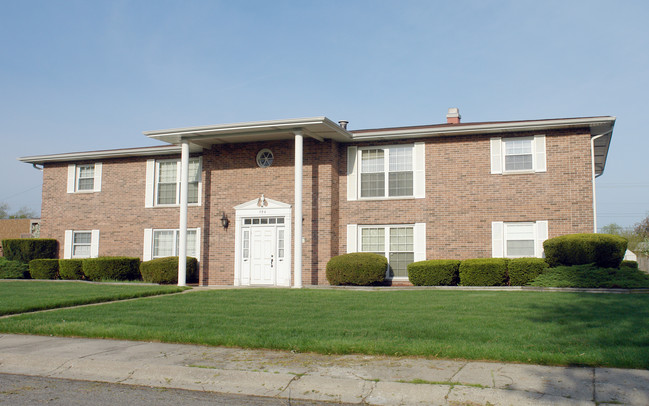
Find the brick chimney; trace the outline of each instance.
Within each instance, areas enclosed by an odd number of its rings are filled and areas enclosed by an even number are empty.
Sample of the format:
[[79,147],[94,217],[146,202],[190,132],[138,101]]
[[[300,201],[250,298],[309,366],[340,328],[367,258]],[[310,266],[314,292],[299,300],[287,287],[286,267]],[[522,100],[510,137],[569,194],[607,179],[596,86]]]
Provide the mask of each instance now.
[[446,116],[448,125],[449,124],[459,124],[460,122],[461,116],[459,112],[459,108],[454,107],[448,109],[448,112]]

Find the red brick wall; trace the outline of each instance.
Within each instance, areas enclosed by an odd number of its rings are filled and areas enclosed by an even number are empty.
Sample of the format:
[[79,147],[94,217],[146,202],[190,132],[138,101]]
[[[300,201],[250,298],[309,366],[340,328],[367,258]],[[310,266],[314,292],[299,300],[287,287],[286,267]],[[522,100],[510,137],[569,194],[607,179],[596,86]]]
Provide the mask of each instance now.
[[[425,222],[427,237],[427,259],[459,259],[491,257],[491,221],[549,221],[549,237],[572,233],[593,231],[593,211],[590,144],[590,133],[586,130],[546,132],[547,173],[491,175],[490,150],[490,137],[499,135],[441,137],[416,140],[426,143],[426,194],[424,199],[406,199],[375,201],[346,201],[346,152],[348,145],[340,145],[339,154],[344,162],[339,167],[340,193],[340,219],[339,232],[342,237],[338,241],[340,252],[346,252],[346,224],[402,224]],[[504,137],[533,135],[532,134],[506,134]],[[377,143],[357,144],[359,146],[379,145]],[[382,144],[395,145],[394,141]]]
[[[346,252],[346,224],[392,224],[425,222],[427,235],[427,259],[491,257],[491,221],[549,221],[549,237],[568,233],[591,232],[593,225],[590,138],[588,129],[546,133],[547,173],[496,175],[490,173],[490,135],[430,138],[418,140],[426,143],[426,197],[422,199],[406,199],[375,201],[347,201],[347,144],[304,138],[303,198],[303,284],[326,284],[325,267],[330,257]],[[264,195],[268,198],[294,205],[294,141],[281,141],[217,145],[203,153],[203,201],[200,207],[189,207],[188,228],[200,227],[203,244],[201,248],[201,284],[234,284],[235,206]],[[64,230],[100,230],[99,256],[124,255],[142,257],[144,228],[178,228],[178,208],[145,208],[146,157],[103,160],[102,189],[99,193],[67,193],[67,163],[45,165],[43,176],[43,196],[41,237],[59,239],[63,257]],[[257,151],[269,147],[274,153],[273,166],[260,169],[255,162]],[[232,225],[226,230],[220,225],[224,211]],[[380,145],[373,142],[353,145]]]

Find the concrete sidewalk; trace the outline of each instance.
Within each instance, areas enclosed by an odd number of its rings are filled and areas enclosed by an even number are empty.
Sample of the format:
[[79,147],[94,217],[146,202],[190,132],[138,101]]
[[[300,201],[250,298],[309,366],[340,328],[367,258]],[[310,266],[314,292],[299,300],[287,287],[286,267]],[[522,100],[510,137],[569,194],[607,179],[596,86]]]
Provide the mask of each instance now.
[[379,405],[607,405],[649,405],[649,371],[600,368],[570,368],[484,362],[472,362],[395,357],[354,355],[348,356],[308,354],[263,350],[250,350],[215,347],[106,340],[14,335],[0,336],[0,372],[60,378],[251,395],[282,398]]

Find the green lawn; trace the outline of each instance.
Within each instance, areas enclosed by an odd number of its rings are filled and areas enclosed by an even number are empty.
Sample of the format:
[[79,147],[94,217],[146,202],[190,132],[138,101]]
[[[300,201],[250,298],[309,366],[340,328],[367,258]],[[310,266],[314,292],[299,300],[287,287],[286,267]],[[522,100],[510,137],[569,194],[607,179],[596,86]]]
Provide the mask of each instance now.
[[128,285],[94,284],[78,282],[17,281],[0,281],[0,315],[12,314],[84,304],[94,303],[177,292],[183,290],[175,286]]
[[608,294],[528,292],[446,291],[373,291],[266,289],[238,289],[192,292],[181,295],[166,296],[44,313],[19,315],[0,320],[0,332],[112,338],[293,350],[304,352],[409,355],[445,358],[480,359],[555,365],[590,365],[649,369],[649,294]]

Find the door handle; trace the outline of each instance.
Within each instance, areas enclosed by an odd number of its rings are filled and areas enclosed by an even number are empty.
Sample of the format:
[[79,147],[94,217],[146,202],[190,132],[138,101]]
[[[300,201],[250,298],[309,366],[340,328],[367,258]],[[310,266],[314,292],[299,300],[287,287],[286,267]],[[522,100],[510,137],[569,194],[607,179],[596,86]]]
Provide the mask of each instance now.
[[273,266],[273,255],[271,255],[271,263],[270,264],[272,268]]

